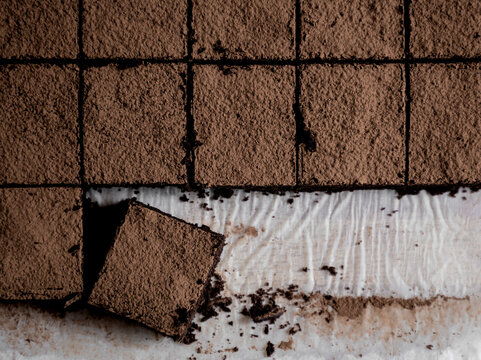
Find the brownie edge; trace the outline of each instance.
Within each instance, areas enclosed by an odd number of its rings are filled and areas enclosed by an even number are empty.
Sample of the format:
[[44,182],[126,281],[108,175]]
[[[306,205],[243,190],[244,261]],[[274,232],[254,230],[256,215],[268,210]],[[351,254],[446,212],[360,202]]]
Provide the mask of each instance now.
[[112,246],[107,255],[105,263],[93,288],[87,303],[102,309],[138,322],[178,341],[182,341],[186,335],[196,311],[199,306],[207,284],[219,260],[225,240],[224,236],[213,232],[204,226],[200,228],[145,205],[131,201],[123,222],[119,227]]

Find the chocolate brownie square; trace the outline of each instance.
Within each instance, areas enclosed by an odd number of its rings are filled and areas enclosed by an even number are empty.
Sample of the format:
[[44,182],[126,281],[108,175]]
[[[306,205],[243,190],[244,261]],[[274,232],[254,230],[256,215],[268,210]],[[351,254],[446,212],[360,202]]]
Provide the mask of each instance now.
[[199,145],[195,150],[195,170],[196,182],[208,186],[241,186],[264,187],[286,185],[295,185],[295,142],[296,124],[293,111],[295,82],[294,67],[286,66],[216,67],[218,66],[194,66],[194,94],[193,113],[195,128]]
[[76,58],[78,53],[78,42],[77,38],[78,26],[78,0],[46,0],[38,1],[16,0],[5,0],[0,2],[0,58],[23,58],[27,57],[40,58]]
[[411,28],[411,50],[414,57],[442,58],[455,56],[468,57],[475,57],[481,55],[481,2],[476,0],[439,0],[435,1],[425,0],[412,0],[410,6]]
[[186,169],[182,163],[186,153],[182,140],[186,135],[186,120],[184,96],[184,87],[185,65],[155,64],[147,64],[124,69],[113,65],[88,69],[85,74],[86,93],[84,114],[85,172],[87,182],[104,184],[143,183],[183,184],[186,180]]
[[122,224],[118,229],[114,242],[107,255],[105,263],[88,301],[92,305],[139,322],[177,340],[182,340],[186,334],[206,287],[221,255],[225,239],[222,235],[211,232],[205,227],[200,228],[132,201]]
[[82,262],[82,213],[81,202],[82,190],[77,188],[10,188],[0,190],[0,299],[15,300],[52,300],[69,299],[83,292]]
[[295,0],[279,0],[274,3],[262,0],[247,1],[243,0],[193,0],[193,28],[195,39],[193,50],[194,57],[201,59],[237,58],[264,59],[293,59],[295,55]]
[[79,75],[77,66],[31,65],[9,65],[0,67],[0,183],[42,184],[49,183],[79,183],[79,166],[78,121],[78,89]]
[[84,51],[88,58],[180,58],[186,55],[187,21],[187,0],[146,0],[139,2],[128,0],[84,0],[84,10],[83,39]]
[[380,59],[385,58],[401,58],[404,53],[403,17],[403,0],[306,0],[301,0],[302,37],[300,46],[302,58],[357,58],[361,59],[370,58]]
[[481,182],[481,164],[480,160],[481,148],[481,64],[423,64],[411,66],[411,112],[410,125],[409,168],[410,182],[418,184],[434,184],[477,183]]
[[311,143],[300,145],[300,180],[302,185],[352,185],[356,184],[377,185],[387,185],[402,184],[404,180],[405,154],[405,144],[404,131],[405,115],[404,111],[405,103],[402,65],[390,64],[386,65],[306,65],[301,70],[301,92],[300,103],[307,131],[312,137]]

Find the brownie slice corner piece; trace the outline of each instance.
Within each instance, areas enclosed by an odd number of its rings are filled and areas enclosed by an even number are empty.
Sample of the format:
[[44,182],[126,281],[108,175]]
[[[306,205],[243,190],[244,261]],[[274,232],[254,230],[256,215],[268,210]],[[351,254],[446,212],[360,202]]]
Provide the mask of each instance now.
[[219,260],[225,240],[223,235],[212,232],[206,227],[198,227],[136,202],[131,201],[123,222],[119,227],[112,246],[107,255],[105,263],[95,284],[88,300],[89,304],[136,321],[178,341],[184,340],[203,295],[207,284]]
[[71,302],[78,298],[83,291],[83,285],[82,200],[82,188],[8,188],[0,189],[0,299],[12,301],[39,300],[55,300]]

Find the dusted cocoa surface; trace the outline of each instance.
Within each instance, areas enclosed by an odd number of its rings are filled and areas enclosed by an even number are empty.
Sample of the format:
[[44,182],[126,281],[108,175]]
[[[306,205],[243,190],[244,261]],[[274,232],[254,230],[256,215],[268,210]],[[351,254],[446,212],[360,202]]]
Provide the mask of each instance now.
[[0,67],[0,183],[42,184],[47,183],[79,183],[78,106],[78,67],[71,65],[66,66],[40,65],[11,65]]
[[128,58],[180,58],[186,55],[187,13],[187,0],[147,0],[140,2],[128,0],[84,0],[83,46],[85,54],[89,57],[98,57],[113,58],[117,57]]
[[193,51],[194,57],[202,59],[236,58],[271,59],[291,59],[295,57],[295,0],[278,0],[274,3],[263,0],[193,0],[193,22],[194,40]]
[[82,228],[81,189],[67,188],[13,188],[9,189],[0,189],[0,298],[10,300],[25,300],[30,299],[43,300],[62,299],[82,292],[83,288],[82,267]]
[[199,145],[195,150],[195,162],[196,182],[204,185],[251,186],[260,186],[295,185],[295,139],[296,125],[293,112],[294,96],[294,66],[262,66],[236,67],[196,66],[194,70],[194,101],[193,108],[194,124]]
[[88,69],[85,74],[86,94],[84,116],[85,167],[86,181],[92,183],[158,183],[183,184],[186,180],[186,169],[182,162],[186,154],[183,144],[183,139],[186,135],[186,118],[184,106],[184,87],[185,65],[147,64],[124,69],[113,65]]
[[78,0],[44,0],[40,1],[18,0],[5,0],[0,2],[0,58],[21,58],[30,57],[53,58],[76,58],[78,53],[77,31],[78,25]]
[[107,256],[105,264],[93,289],[89,303],[96,306],[137,321],[162,333],[180,340],[185,336],[193,316],[200,303],[206,284],[218,260],[223,247],[224,237],[189,224],[134,202],[130,206],[123,224],[119,229],[114,243]]
[[390,64],[388,65],[307,65],[302,68],[301,77],[301,109],[306,126],[314,138],[316,146],[315,151],[308,150],[302,143],[300,146],[300,180],[302,185],[345,185],[358,184],[383,185],[402,184],[404,180],[405,143],[404,136],[404,83],[402,65]]
[[422,184],[472,183],[481,183],[481,164],[480,160],[481,148],[481,66],[477,64],[464,65],[460,64],[425,64],[421,65],[413,65],[411,71],[411,125],[410,148],[410,167],[409,171],[411,183]]
[[404,50],[403,17],[403,0],[373,0],[369,1],[361,0],[300,0],[302,21],[301,58],[399,58],[403,56]]
[[434,1],[424,0],[412,0],[410,6],[411,28],[411,51],[414,57],[423,57],[438,58],[458,56],[467,57],[481,56],[481,2],[477,0],[438,0]]

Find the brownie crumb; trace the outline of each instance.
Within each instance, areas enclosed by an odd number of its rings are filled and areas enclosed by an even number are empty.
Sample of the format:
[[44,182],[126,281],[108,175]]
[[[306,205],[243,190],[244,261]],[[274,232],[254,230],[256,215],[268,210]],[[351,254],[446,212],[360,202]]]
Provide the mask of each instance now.
[[294,326],[289,329],[288,333],[289,335],[293,335],[301,331],[302,331],[302,330],[299,323],[296,323]]
[[275,295],[271,295],[267,294],[263,289],[259,289],[256,294],[249,295],[252,301],[252,305],[248,310],[245,306],[241,312],[243,315],[251,317],[253,321],[257,323],[265,321],[269,321],[272,323],[284,313],[285,309],[278,306],[275,301]]
[[309,268],[308,267],[304,267],[300,270],[303,272],[308,272],[309,270]]
[[325,265],[321,267],[320,270],[327,271],[328,271],[331,276],[333,276],[337,275],[337,272],[335,267],[331,266],[330,266]]
[[221,197],[228,199],[232,197],[234,191],[232,190],[234,189],[224,188],[215,188],[213,191],[212,199],[215,200],[219,199]]
[[188,202],[189,200],[185,194],[180,197],[179,198],[180,201],[184,202]]
[[433,349],[433,345],[429,344],[430,345],[426,345],[426,347],[428,350],[432,350]]
[[264,328],[264,334],[267,334],[265,335],[269,334],[269,326],[267,323]]
[[269,341],[267,342],[266,351],[266,355],[269,357],[274,353],[275,349],[273,344]]
[[219,309],[225,312],[229,312],[231,311],[229,307],[232,303],[232,299],[228,297],[223,297],[219,294],[223,291],[225,282],[218,274],[214,274],[209,282],[207,283],[202,302],[197,312],[203,316],[200,321],[203,322],[209,319],[218,315],[218,309]]

